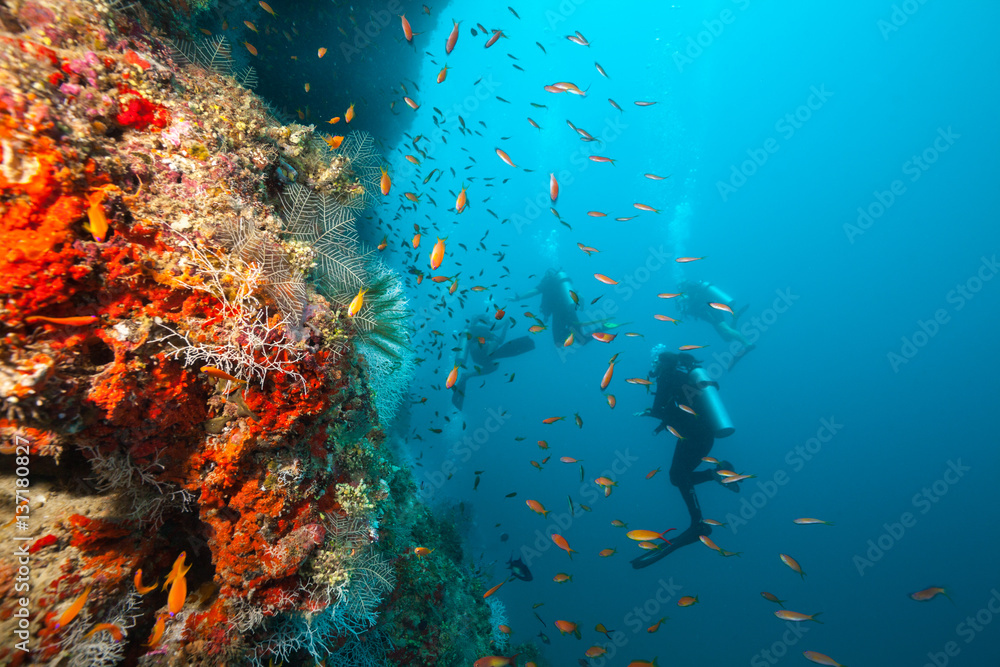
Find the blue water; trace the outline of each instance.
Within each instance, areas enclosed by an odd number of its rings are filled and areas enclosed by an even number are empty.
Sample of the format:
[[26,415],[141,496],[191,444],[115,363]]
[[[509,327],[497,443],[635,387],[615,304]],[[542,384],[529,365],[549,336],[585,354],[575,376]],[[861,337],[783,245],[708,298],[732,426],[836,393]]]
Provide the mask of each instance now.
[[[995,422],[1000,364],[995,345],[1000,305],[996,91],[1000,5],[967,1],[798,3],[730,2],[519,2],[517,20],[505,7],[462,0],[424,15],[416,2],[405,5],[417,36],[413,49],[402,43],[396,22],[380,39],[388,55],[380,83],[404,57],[420,91],[406,84],[419,109],[406,108],[397,82],[371,86],[368,122],[375,126],[393,99],[401,118],[390,119],[433,157],[414,169],[398,132],[381,135],[395,185],[367,238],[390,237],[386,258],[399,269],[459,277],[459,291],[409,275],[420,364],[413,385],[407,438],[426,501],[463,503],[472,520],[469,556],[501,582],[511,552],[528,563],[535,581],[507,583],[497,595],[507,608],[514,643],[550,637],[542,653],[552,665],[575,665],[590,645],[606,646],[611,657],[591,660],[593,666],[659,658],[660,665],[806,664],[802,651],[818,651],[848,665],[996,665],[1000,649],[998,441]],[[652,405],[652,393],[623,379],[647,376],[652,346],[708,345],[695,353],[717,376],[737,433],[716,442],[712,454],[755,476],[735,495],[714,482],[697,487],[705,517],[729,523],[711,534],[716,543],[743,556],[723,559],[697,542],[640,571],[628,564],[640,551],[613,519],[644,529],[686,528],[688,515],[667,474],[676,440],[634,414]],[[540,301],[507,304],[507,299],[534,286],[547,268],[561,268],[571,276],[587,317],[629,322],[612,343],[558,348],[547,330],[534,336],[537,348],[483,379],[470,379],[463,412],[454,411],[444,381],[465,319],[505,306],[512,336],[525,335]],[[657,313],[680,317],[673,305],[655,294],[675,291],[681,278],[710,279],[742,304],[757,349],[729,370],[723,341],[703,322],[675,325],[652,319]],[[781,622],[759,592],[772,591],[796,612],[822,612],[822,624]],[[610,410],[598,384],[614,353],[620,353],[611,387],[618,406]],[[468,31],[478,22],[508,34],[489,50]],[[428,268],[429,248],[438,236],[447,238],[447,254],[439,272]],[[931,586],[946,586],[953,600],[914,601],[907,594]],[[561,181],[557,210],[571,231],[548,211],[549,172]],[[588,95],[549,94],[542,85],[573,81]],[[452,17],[463,22],[455,53],[443,55]],[[583,640],[558,634],[555,619],[578,622]],[[460,186],[468,185],[469,208],[459,216],[451,209]],[[606,499],[592,479],[608,473],[619,484]],[[801,578],[781,563],[778,553],[795,556],[808,576]],[[398,210],[404,190],[423,195],[415,210]],[[571,559],[547,537],[561,533],[578,553]],[[566,119],[606,142],[581,143]],[[414,223],[424,232],[418,254],[408,250]],[[792,524],[802,515],[827,519],[835,526]],[[524,505],[536,499],[552,512],[545,520]],[[619,646],[593,630],[597,622],[615,631]],[[571,517],[566,496],[593,509]],[[592,43],[586,48],[564,39],[576,29]],[[440,182],[420,182],[435,167],[446,171]],[[615,166],[585,160],[592,153],[617,159]],[[458,116],[484,136],[460,134]],[[620,280],[616,288],[595,281],[594,272]],[[677,607],[681,595],[699,596],[698,605]],[[503,147],[519,168],[500,162],[496,148]],[[645,630],[663,615],[670,617],[654,635]],[[659,214],[636,211],[635,201],[661,209]],[[574,575],[570,584],[551,581],[559,571]],[[443,85],[434,81],[445,62],[451,67]],[[706,258],[683,266],[673,259],[685,255]],[[446,115],[437,134],[433,106]],[[542,418],[564,415],[567,420],[543,426]],[[601,250],[588,258],[577,241]],[[529,465],[551,455],[541,471]]]

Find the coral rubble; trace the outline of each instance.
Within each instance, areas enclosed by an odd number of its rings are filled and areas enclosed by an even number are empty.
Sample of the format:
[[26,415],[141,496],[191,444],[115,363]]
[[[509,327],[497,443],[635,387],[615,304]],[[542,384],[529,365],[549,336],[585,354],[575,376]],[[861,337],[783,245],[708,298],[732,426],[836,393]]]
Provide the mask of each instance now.
[[[186,4],[25,0],[0,9],[0,284],[4,330],[0,345],[0,391],[3,397],[0,497],[13,520],[2,528],[29,552],[28,588],[14,590],[17,556],[0,554],[0,633],[27,630],[27,653],[7,643],[0,651],[6,664],[112,665],[117,664],[467,664],[489,650],[490,610],[482,600],[482,583],[463,567],[458,537],[416,501],[409,472],[396,466],[385,427],[402,398],[410,365],[405,304],[394,272],[369,261],[359,249],[352,213],[369,204],[376,191],[371,174],[378,160],[364,135],[349,136],[336,150],[311,126],[285,125],[252,91],[253,70],[234,72],[225,37],[167,40],[154,24],[158,16],[174,31],[184,24]],[[363,284],[371,290],[370,302],[355,319],[346,316],[349,297]],[[435,549],[430,557],[417,557],[416,546]]]

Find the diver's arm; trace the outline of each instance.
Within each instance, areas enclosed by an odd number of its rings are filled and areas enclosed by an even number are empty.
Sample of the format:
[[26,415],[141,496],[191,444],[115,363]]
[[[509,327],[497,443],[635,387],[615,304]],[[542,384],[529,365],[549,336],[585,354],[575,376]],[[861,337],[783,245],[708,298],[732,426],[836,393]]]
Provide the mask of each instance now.
[[454,358],[454,366],[464,367],[467,361],[468,353],[468,347],[470,335],[468,331],[462,331],[459,335],[459,345]]
[[539,288],[535,288],[523,294],[516,294],[512,297],[509,298],[508,302],[513,302],[522,301],[531,298],[540,294],[542,290]]

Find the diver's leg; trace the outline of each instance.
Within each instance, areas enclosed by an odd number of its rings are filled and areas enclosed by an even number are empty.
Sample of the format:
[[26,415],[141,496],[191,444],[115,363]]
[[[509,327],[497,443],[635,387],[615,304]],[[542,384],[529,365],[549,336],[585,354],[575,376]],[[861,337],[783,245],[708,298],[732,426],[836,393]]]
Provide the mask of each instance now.
[[735,329],[727,323],[723,322],[719,322],[715,327],[720,336],[727,341],[739,341],[744,347],[746,353],[755,347],[742,333]]
[[701,457],[707,455],[714,441],[712,437],[700,437],[696,436],[679,441],[676,446],[669,474],[671,483],[678,488],[687,508],[691,522],[688,528],[678,535],[670,539],[670,544],[632,560],[633,568],[639,569],[647,566],[682,547],[693,543],[702,535],[709,535],[712,528],[702,522],[703,516],[697,496],[694,489],[695,484],[707,480],[702,473],[711,471],[693,472],[701,462]]
[[533,350],[535,346],[533,340],[527,336],[523,336],[507,342],[500,346],[492,353],[491,358],[496,359],[506,358],[516,356]]
[[464,404],[466,384],[466,378],[462,378],[452,387],[452,396],[451,400],[454,407],[459,410],[462,410]]
[[700,464],[702,455],[711,449],[712,438],[703,438],[693,437],[677,442],[669,475],[671,483],[677,487],[687,508],[691,522],[690,528],[675,539],[671,540],[672,543],[681,542],[684,537],[690,538],[683,544],[688,544],[697,539],[698,534],[688,535],[692,528],[701,525],[703,516],[694,486],[702,475],[694,473],[694,468]]

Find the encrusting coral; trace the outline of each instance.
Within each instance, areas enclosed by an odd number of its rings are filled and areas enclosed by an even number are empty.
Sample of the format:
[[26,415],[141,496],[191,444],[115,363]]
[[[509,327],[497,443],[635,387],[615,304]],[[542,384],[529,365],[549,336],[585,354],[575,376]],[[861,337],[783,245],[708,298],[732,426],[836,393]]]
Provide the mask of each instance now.
[[[16,504],[31,511],[2,529],[26,541],[31,553],[30,592],[0,598],[0,632],[15,636],[19,595],[26,595],[30,653],[5,644],[0,659],[8,664],[262,664],[332,659],[331,664],[460,664],[487,650],[491,630],[480,581],[463,569],[461,549],[416,501],[409,471],[396,467],[383,426],[401,402],[408,360],[405,302],[389,268],[368,264],[350,233],[330,244],[328,231],[375,197],[370,141],[358,134],[333,151],[311,126],[283,126],[249,88],[253,71],[232,72],[225,39],[168,43],[149,30],[151,21],[173,10],[155,1],[120,8],[78,0],[38,0],[0,8],[0,285],[4,331],[0,344],[0,457],[30,460],[30,487],[22,494],[5,465],[0,490],[13,517]],[[358,282],[380,284],[356,322],[346,316],[347,297]],[[316,204],[291,221],[287,202],[298,197]],[[18,568],[7,554],[0,555],[0,582]],[[417,558],[415,547],[442,548],[430,558]],[[335,269],[338,260],[358,269],[349,275]],[[397,377],[372,380],[374,369]],[[364,355],[384,355],[369,366]]]

